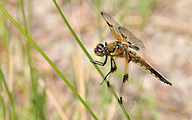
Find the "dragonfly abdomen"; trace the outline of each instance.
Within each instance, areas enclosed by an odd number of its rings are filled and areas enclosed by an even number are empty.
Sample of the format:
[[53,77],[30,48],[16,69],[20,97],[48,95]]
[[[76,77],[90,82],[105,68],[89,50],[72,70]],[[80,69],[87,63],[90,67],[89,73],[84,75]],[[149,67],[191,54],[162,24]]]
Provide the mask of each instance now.
[[132,56],[132,60],[130,61],[132,61],[140,66],[146,70],[150,73],[155,77],[161,81],[172,86],[172,85],[173,84],[168,81],[154,69],[146,62],[138,55],[136,53],[133,58]]

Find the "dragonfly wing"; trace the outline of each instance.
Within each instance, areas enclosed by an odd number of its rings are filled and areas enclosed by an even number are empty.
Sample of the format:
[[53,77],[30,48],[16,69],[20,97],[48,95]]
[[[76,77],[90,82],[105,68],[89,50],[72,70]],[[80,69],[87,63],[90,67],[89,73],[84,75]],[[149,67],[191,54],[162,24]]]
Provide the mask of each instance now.
[[124,41],[128,42],[130,44],[130,48],[131,48],[137,51],[140,50],[144,50],[145,48],[143,42],[134,36],[130,31],[123,27],[118,27],[120,33],[123,40]]
[[144,79],[144,76],[142,68],[135,64],[131,62],[130,61],[128,68],[128,82],[127,80],[124,84],[123,82],[122,85],[123,88],[120,89],[123,89],[121,94],[122,96],[122,103],[125,108],[129,113],[136,103],[137,98],[141,91]]
[[[117,68],[116,72],[109,75],[108,79],[111,86],[117,94],[120,100],[120,97],[122,97],[122,103],[125,108],[128,112],[133,108],[136,102],[138,96],[141,90],[143,84],[144,76],[142,67],[141,67],[136,64],[132,62],[130,62],[129,61],[127,70],[124,69],[126,64],[125,63],[125,59],[121,59],[117,58],[116,61]],[[127,72],[128,70],[128,81],[123,82],[123,78],[126,70]],[[110,89],[109,90],[110,92]]]
[[110,15],[104,12],[101,12],[101,14],[108,25],[114,36],[117,40],[122,41],[119,30],[118,29],[120,26]]

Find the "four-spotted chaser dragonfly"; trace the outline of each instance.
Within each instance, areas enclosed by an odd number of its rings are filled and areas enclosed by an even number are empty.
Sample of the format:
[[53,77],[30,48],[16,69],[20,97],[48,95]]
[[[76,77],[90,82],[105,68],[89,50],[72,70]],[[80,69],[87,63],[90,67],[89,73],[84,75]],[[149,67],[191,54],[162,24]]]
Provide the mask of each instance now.
[[[158,79],[163,82],[172,86],[172,85],[173,84],[168,81],[145,61],[144,59],[139,56],[136,52],[137,51],[145,49],[143,42],[134,36],[130,31],[125,28],[120,26],[111,16],[104,12],[100,12],[112,32],[116,40],[109,43],[105,42],[105,44],[103,44],[99,43],[94,50],[94,53],[98,56],[102,57],[106,56],[104,62],[96,61],[92,62],[98,65],[102,66],[106,65],[108,57],[109,55],[110,59],[111,67],[109,72],[105,77],[103,81],[112,73],[113,73],[117,70],[116,61],[115,63],[116,58],[124,58],[125,60],[125,70],[123,78],[120,89],[120,95],[119,99],[120,103],[129,108],[126,108],[129,112],[135,103],[138,94],[142,86],[142,82],[141,85],[132,85],[136,92],[127,94],[127,98],[123,98],[123,94],[130,92],[125,90],[126,86],[129,90],[130,85],[127,84],[133,84],[129,82],[131,81],[130,75],[128,69],[130,62],[135,63],[146,70],[146,71],[150,73]],[[110,86],[109,80],[107,83],[108,87]],[[135,78],[133,81],[136,80]]]

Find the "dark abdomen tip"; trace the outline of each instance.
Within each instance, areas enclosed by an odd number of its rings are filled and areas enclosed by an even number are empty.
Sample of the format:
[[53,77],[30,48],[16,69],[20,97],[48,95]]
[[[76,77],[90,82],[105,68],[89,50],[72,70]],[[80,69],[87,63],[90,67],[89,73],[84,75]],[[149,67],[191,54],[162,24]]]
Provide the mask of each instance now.
[[172,83],[171,83],[164,78],[162,77],[161,76],[160,80],[167,84],[170,84],[168,85],[172,86]]

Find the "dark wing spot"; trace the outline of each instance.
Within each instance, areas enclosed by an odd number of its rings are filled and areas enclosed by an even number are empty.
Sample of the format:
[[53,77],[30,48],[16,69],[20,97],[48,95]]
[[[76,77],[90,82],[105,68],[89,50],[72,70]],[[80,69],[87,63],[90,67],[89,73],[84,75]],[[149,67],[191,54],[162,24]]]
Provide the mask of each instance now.
[[108,26],[113,27],[112,25],[107,22]]
[[120,99],[120,104],[123,104],[123,101],[121,96]]
[[124,38],[126,37],[122,34],[120,35]]
[[110,84],[108,80],[107,82],[107,86],[110,87]]
[[127,36],[124,36],[124,34],[121,34],[122,37],[126,39],[127,39]]
[[128,74],[125,74],[123,78],[123,82],[124,84],[127,80],[128,82]]

